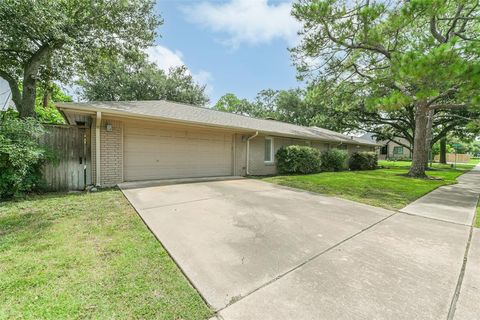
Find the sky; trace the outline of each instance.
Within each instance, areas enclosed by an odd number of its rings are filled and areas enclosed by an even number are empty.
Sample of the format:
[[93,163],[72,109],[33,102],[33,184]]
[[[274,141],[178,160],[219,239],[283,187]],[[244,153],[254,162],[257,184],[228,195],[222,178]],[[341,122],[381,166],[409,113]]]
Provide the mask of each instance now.
[[163,1],[159,0],[155,9],[164,19],[164,23],[158,30],[159,36],[156,40],[156,46],[147,50],[151,61],[155,62],[166,71],[169,67],[183,64],[187,66],[196,81],[207,86],[206,91],[213,105],[223,94],[233,93],[242,98],[253,99],[260,90],[267,89],[286,89],[302,86],[296,79],[296,72],[287,49],[295,45],[298,40],[297,32],[300,26],[290,14],[291,1],[243,0],[203,0],[173,0]]

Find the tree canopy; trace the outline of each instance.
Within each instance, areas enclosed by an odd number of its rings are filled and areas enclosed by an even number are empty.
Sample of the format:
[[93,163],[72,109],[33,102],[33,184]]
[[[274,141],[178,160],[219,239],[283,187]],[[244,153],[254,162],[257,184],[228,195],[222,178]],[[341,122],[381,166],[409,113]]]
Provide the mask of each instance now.
[[59,80],[63,82],[71,81],[75,74],[81,74],[96,67],[98,61],[106,57],[126,55],[152,44],[157,26],[162,22],[159,16],[153,13],[154,0],[120,1],[94,1],[72,0],[48,1],[22,0],[2,0],[0,4],[0,74],[9,84],[16,107],[22,117],[34,116],[37,82]]
[[480,50],[478,25],[480,10],[478,1],[466,0],[423,0],[390,2],[365,0],[353,2],[345,0],[323,0],[311,1],[303,0],[294,4],[293,15],[302,23],[301,42],[292,52],[300,77],[312,81],[330,80],[340,86],[346,84],[354,89],[353,93],[364,102],[358,105],[367,110],[405,110],[412,108],[415,121],[413,162],[409,175],[415,177],[425,177],[424,166],[431,143],[431,132],[434,114],[437,110],[468,108],[478,108],[479,98],[480,72],[479,60]]
[[185,66],[171,68],[167,74],[153,63],[148,62],[142,54],[132,59],[109,59],[98,64],[96,68],[88,73],[78,83],[82,89],[81,96],[87,100],[95,101],[118,101],[123,100],[127,101],[138,100],[166,100],[187,103],[197,105],[205,105],[210,100],[205,93],[205,85],[197,84]]

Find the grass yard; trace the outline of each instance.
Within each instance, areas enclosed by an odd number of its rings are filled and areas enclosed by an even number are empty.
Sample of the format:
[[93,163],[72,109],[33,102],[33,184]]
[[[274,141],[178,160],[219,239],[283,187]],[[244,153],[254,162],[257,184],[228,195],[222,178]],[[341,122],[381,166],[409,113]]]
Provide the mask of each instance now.
[[0,203],[0,319],[141,319],[204,319],[209,317],[212,313],[169,256],[143,223],[119,190],[112,189],[96,193],[62,194],[51,194],[32,197],[22,201]]
[[401,161],[379,161],[379,165],[385,168],[369,171],[357,171],[329,172],[307,175],[294,175],[263,178],[264,181],[324,194],[340,197],[364,203],[389,209],[399,209],[427,193],[441,186],[456,183],[456,178],[463,173],[473,168],[479,160],[466,164],[458,165],[456,169],[452,169],[449,165],[434,164],[434,169],[428,172],[429,176],[441,179],[441,180],[414,179],[404,176],[412,163]]

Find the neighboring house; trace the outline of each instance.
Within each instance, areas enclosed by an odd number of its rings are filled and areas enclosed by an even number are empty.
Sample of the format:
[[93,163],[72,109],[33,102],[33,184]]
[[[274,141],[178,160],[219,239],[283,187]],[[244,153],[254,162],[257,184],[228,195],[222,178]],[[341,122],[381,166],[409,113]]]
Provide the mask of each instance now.
[[12,104],[11,97],[11,93],[10,88],[7,81],[2,78],[0,78],[0,111],[5,111]]
[[360,138],[370,141],[375,142],[381,146],[377,151],[379,160],[396,159],[411,159],[411,153],[410,149],[405,146],[410,146],[410,144],[406,139],[402,138],[396,138],[396,141],[384,140],[377,140],[374,133],[366,133]]
[[87,181],[102,186],[112,186],[125,181],[217,176],[271,175],[276,173],[275,154],[280,147],[291,145],[308,145],[323,151],[332,148],[346,149],[350,153],[357,151],[374,151],[377,144],[371,141],[348,136],[325,129],[314,127],[305,127],[277,121],[258,119],[196,106],[164,101],[138,101],[128,102],[56,103],[68,124],[86,128],[84,139],[88,156],[86,168]]

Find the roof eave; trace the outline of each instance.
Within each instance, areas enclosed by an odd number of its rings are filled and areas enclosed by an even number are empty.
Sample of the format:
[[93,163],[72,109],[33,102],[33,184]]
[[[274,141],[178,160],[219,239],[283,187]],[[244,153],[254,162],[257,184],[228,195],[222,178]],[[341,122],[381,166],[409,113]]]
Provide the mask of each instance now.
[[129,117],[157,120],[168,122],[186,124],[208,127],[219,128],[224,128],[233,130],[246,132],[251,131],[257,131],[262,134],[286,137],[300,139],[307,139],[317,141],[342,144],[343,143],[359,145],[365,145],[372,146],[372,144],[363,143],[352,140],[342,139],[336,137],[337,140],[305,135],[289,134],[277,132],[252,129],[225,125],[207,124],[203,122],[190,121],[186,120],[176,119],[152,115],[148,115],[140,113],[134,113],[113,109],[108,109],[100,108],[86,104],[81,107],[77,107],[70,105],[66,105],[60,102],[55,105],[63,115],[67,111],[72,111],[87,114],[94,115],[98,112],[101,112],[105,115]]

